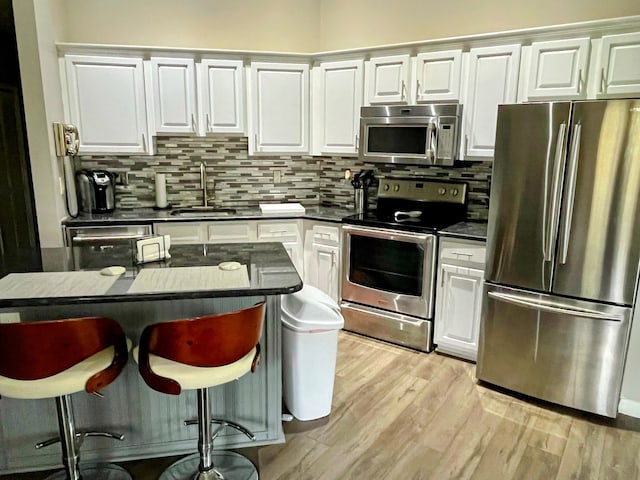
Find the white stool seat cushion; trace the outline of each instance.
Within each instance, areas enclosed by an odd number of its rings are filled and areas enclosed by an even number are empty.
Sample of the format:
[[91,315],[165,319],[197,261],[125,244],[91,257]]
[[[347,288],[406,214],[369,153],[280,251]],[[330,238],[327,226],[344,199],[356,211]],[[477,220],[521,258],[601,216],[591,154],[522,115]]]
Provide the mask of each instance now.
[[[224,384],[237,379],[250,371],[256,351],[255,346],[250,352],[240,359],[232,363],[223,366],[215,367],[197,367],[177,362],[158,356],[151,354],[149,356],[149,361],[151,369],[154,373],[162,377],[173,379],[179,383],[182,389],[189,390],[211,387]],[[138,347],[133,348],[133,355],[136,362],[138,362]]]
[[[50,398],[70,394],[84,390],[87,381],[95,374],[105,369],[112,363],[115,351],[115,347],[111,346],[91,356],[66,370],[52,376],[36,380],[18,380],[6,377],[0,376],[0,396],[21,399],[37,399]],[[127,350],[131,349],[132,342],[127,338]]]

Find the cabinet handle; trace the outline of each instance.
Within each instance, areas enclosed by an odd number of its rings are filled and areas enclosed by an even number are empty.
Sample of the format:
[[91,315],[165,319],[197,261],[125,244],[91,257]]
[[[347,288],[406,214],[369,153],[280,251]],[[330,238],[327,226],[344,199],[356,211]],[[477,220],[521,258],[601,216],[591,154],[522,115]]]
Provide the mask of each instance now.
[[359,139],[358,135],[355,135],[355,151],[358,152],[359,150]]
[[401,87],[401,101],[404,101],[405,99],[405,82],[406,81],[402,80]]
[[147,148],[146,137],[144,133],[142,135],[142,141],[143,151],[147,152]]
[[582,87],[582,70],[580,69],[578,73],[577,92],[579,94],[581,93]]
[[469,135],[465,134],[464,143],[464,156],[467,156],[468,154],[468,136]]
[[258,151],[258,133],[254,134],[254,151]]
[[195,119],[195,115],[193,113],[191,116],[192,131],[195,133],[197,132],[197,124]]
[[417,102],[420,98],[420,82],[418,79],[416,82],[416,96],[415,98]]
[[209,113],[206,113],[206,126],[207,132],[209,132],[213,129],[211,129],[211,125]]
[[601,70],[600,83],[600,88],[599,93],[602,94],[604,93],[605,85],[605,69],[604,66]]

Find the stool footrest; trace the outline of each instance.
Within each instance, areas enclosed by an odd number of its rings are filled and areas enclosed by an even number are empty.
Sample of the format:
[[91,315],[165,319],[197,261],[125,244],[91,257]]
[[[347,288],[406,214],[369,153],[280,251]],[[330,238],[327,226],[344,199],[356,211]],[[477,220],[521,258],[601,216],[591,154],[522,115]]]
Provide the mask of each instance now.
[[[255,441],[256,437],[253,433],[238,423],[226,420],[218,419],[211,419],[211,424],[218,425],[222,428],[226,427],[230,427],[235,429],[247,436],[250,440]],[[197,419],[192,419],[190,420],[184,420],[184,426],[195,425],[199,424]],[[219,428],[214,434],[212,438],[215,438],[220,430]]]
[[[81,432],[76,432],[75,435],[78,449],[82,445],[84,438],[89,437],[103,437],[110,438],[121,441],[125,438],[123,434],[119,434],[110,432],[86,431]],[[54,437],[38,443],[35,446],[36,449],[44,448],[61,441],[61,437]]]

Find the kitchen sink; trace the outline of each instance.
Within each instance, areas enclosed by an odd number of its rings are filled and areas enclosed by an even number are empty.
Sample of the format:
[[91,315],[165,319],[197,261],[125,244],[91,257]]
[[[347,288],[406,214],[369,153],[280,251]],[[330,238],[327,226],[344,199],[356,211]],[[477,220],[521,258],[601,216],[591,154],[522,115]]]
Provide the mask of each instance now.
[[226,216],[232,215],[236,213],[236,210],[232,208],[199,207],[198,206],[191,207],[179,208],[171,210],[170,215],[174,216],[187,217],[203,217]]

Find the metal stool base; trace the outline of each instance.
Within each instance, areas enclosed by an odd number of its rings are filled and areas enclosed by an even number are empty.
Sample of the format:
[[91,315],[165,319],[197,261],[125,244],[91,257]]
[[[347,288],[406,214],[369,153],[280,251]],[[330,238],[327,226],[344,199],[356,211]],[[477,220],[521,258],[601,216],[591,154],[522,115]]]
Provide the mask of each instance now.
[[197,454],[190,455],[179,460],[170,466],[160,475],[159,480],[254,480],[258,480],[258,474],[256,468],[250,460],[243,456],[237,453],[229,451],[217,451],[212,454],[214,469],[222,475],[222,477],[218,476],[213,470],[205,473],[199,473],[200,456]]
[[[82,476],[82,480],[132,480],[132,478],[128,471],[118,465],[112,464],[98,464],[92,465],[90,464],[86,466],[82,465],[80,467],[80,472]],[[67,474],[65,470],[60,470],[49,476],[44,480],[63,480],[67,479]]]

